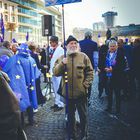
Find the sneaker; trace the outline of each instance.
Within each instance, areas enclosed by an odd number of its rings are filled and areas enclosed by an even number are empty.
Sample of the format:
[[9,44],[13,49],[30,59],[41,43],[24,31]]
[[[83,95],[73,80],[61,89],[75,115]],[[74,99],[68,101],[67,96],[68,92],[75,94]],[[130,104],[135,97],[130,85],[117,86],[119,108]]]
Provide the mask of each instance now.
[[54,107],[54,112],[60,111],[64,108],[62,107],[56,107],[55,109]]
[[38,109],[33,109],[33,113],[34,113],[38,112]]
[[54,104],[54,105],[49,108],[52,109],[59,107],[58,106],[58,105]]

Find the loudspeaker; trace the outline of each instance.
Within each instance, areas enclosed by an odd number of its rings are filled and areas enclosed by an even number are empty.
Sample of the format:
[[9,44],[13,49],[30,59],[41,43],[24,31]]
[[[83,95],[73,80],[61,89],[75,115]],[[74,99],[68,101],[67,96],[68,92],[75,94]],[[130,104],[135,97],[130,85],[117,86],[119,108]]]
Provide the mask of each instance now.
[[54,16],[48,15],[43,15],[42,18],[42,36],[51,36],[55,35],[55,20]]

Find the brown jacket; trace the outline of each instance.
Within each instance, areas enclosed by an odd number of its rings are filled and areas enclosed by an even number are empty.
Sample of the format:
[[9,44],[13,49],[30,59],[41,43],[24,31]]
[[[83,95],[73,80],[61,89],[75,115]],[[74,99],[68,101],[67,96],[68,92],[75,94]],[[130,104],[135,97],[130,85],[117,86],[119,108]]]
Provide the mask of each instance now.
[[[79,97],[84,96],[87,94],[87,90],[90,85],[91,83],[92,85],[93,77],[93,69],[90,60],[87,55],[81,52],[77,52],[77,53],[70,55],[67,56],[68,62],[67,66],[67,70],[68,74],[67,73],[68,85],[68,97],[71,99],[75,99]],[[62,95],[65,96],[66,96],[65,81],[65,77],[64,72],[65,74],[64,64],[62,62],[62,58],[63,60],[64,56],[61,56],[60,58],[56,60],[53,70],[55,76],[62,76]]]

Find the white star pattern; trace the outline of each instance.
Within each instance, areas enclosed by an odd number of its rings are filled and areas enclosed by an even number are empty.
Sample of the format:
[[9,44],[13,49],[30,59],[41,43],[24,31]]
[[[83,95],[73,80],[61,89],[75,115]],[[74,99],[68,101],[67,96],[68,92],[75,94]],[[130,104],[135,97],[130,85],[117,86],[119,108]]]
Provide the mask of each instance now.
[[29,89],[34,90],[34,86],[30,86],[32,87]]
[[17,63],[20,64],[20,61],[18,59]]
[[36,64],[33,64],[33,67],[36,67]]
[[16,79],[20,79],[21,76],[20,75],[16,75]]

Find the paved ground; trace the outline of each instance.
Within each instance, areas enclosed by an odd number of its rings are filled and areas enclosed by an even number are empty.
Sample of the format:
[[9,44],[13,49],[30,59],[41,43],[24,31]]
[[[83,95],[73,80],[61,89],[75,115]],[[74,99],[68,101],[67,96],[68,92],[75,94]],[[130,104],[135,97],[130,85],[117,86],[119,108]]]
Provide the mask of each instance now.
[[[106,104],[106,99],[105,95],[102,99],[98,99],[98,93],[97,86],[98,78],[97,75],[94,81],[91,100],[91,105],[88,110],[88,140],[140,140],[140,104],[137,100],[127,101],[123,102],[123,106],[122,113],[120,116],[116,116],[113,114],[108,114],[108,113],[104,111]],[[50,106],[53,105],[53,99],[51,99],[42,107],[40,107],[38,112],[35,115],[36,125],[32,126],[27,126],[25,129],[26,132],[28,137],[28,140],[64,140],[66,136],[65,123],[64,119],[65,117],[65,111],[63,110],[59,112],[54,112],[50,110]]]

